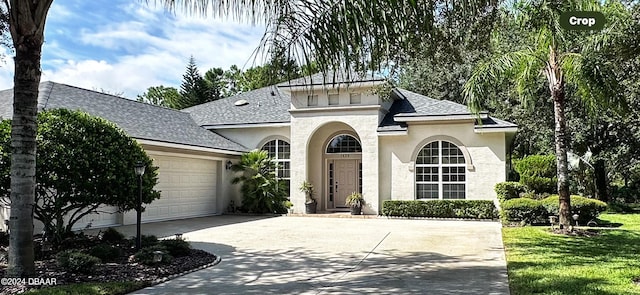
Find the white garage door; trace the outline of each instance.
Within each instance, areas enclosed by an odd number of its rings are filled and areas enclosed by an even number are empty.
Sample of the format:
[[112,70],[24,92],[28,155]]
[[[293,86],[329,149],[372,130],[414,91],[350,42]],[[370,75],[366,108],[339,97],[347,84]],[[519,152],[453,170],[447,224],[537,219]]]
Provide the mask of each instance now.
[[212,160],[149,154],[154,160],[154,165],[159,166],[157,190],[161,191],[161,198],[147,205],[142,217],[143,222],[151,221],[175,219],[211,215],[216,214],[216,182],[217,161]]
[[95,213],[89,214],[80,219],[75,225],[74,223],[73,230],[78,230],[94,228],[99,228],[117,225],[121,224],[120,223],[120,213],[117,212],[117,207],[109,206],[101,206],[96,210],[101,213]]

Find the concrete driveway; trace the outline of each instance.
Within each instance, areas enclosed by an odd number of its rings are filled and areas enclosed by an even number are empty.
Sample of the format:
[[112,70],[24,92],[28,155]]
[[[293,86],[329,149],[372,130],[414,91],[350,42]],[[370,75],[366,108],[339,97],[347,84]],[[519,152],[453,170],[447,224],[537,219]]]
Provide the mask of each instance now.
[[[197,248],[212,252],[222,257],[220,264],[139,291],[133,294],[386,294],[509,294],[504,253],[499,222],[494,222],[343,218],[218,216],[177,221],[143,224],[143,233],[167,236],[180,232]],[[135,227],[126,226],[119,229],[129,235],[135,234]]]

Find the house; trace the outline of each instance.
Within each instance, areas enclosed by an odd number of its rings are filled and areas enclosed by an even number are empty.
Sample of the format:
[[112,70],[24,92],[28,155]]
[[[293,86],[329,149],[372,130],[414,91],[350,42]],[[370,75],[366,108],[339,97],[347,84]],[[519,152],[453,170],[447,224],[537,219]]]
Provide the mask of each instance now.
[[[159,181],[157,189],[161,191],[161,198],[146,206],[143,222],[223,214],[232,199],[240,205],[241,197],[237,186],[230,184],[234,175],[227,167],[237,161],[242,153],[254,149],[266,149],[280,165],[276,174],[281,180],[289,182],[293,213],[304,213],[305,195],[297,189],[304,180],[315,185],[319,211],[340,211],[345,209],[345,197],[353,192],[361,192],[367,203],[364,214],[378,214],[384,200],[479,199],[496,200],[493,185],[506,179],[509,147],[518,126],[492,117],[488,113],[473,114],[463,105],[447,101],[440,101],[399,88],[384,92],[377,91],[384,81],[376,77],[335,74],[309,76],[178,111],[142,103],[106,94],[52,82],[43,82],[40,86],[39,109],[65,108],[83,111],[112,121],[140,143],[159,168]],[[88,215],[78,227],[93,227],[135,223],[135,212]],[[12,90],[0,91],[0,118],[11,118],[12,104]]]
[[419,94],[397,88],[383,95],[376,94],[385,81],[375,77],[332,73],[327,75],[317,74],[185,109],[200,126],[251,149],[266,149],[282,165],[277,176],[290,183],[290,196],[294,213],[304,213],[305,195],[298,189],[304,180],[315,186],[320,211],[344,210],[346,197],[353,192],[362,192],[367,204],[365,214],[378,214],[384,200],[478,199],[495,200],[494,185],[506,180],[509,147],[517,130],[517,125],[491,117],[487,113],[473,114],[463,105],[448,101],[435,100]]

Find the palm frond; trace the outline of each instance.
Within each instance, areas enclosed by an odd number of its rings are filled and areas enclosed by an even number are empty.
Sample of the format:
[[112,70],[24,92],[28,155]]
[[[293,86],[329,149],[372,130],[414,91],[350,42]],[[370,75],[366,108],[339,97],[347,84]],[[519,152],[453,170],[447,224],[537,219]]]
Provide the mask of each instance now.
[[536,77],[540,75],[540,70],[544,65],[543,61],[532,49],[526,49],[499,55],[481,63],[474,70],[472,74],[463,87],[463,95],[466,103],[472,112],[479,113],[483,108],[484,102],[489,99],[489,90],[500,82],[503,78],[515,78],[516,82],[516,89],[521,95],[524,102],[528,100],[525,89],[531,89],[530,84],[534,83]]

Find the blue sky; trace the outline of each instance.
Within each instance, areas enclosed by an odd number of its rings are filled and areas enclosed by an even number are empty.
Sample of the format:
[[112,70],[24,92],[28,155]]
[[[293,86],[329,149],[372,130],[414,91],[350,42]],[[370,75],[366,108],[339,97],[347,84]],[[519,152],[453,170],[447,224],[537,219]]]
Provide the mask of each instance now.
[[[103,90],[115,93],[123,92],[125,97],[134,98],[151,86],[161,85],[179,87],[189,56],[193,55],[202,74],[211,67],[227,68],[233,64],[249,67],[253,64],[252,54],[263,34],[264,28],[236,22],[226,19],[218,19],[189,15],[179,10],[172,14],[159,6],[139,0],[55,0],[48,15],[42,59],[43,81],[49,80],[90,89]],[[0,89],[12,88],[13,72],[12,53],[7,53],[8,57],[0,67]]]

